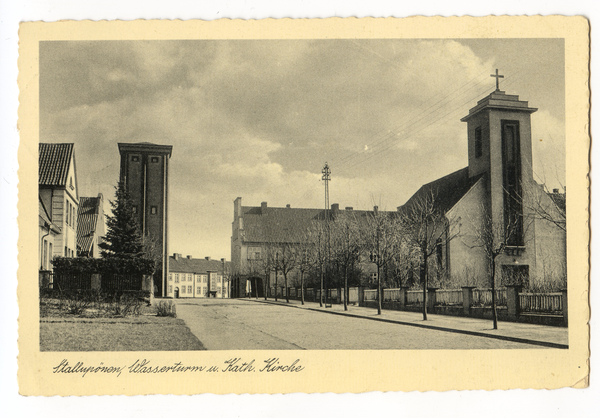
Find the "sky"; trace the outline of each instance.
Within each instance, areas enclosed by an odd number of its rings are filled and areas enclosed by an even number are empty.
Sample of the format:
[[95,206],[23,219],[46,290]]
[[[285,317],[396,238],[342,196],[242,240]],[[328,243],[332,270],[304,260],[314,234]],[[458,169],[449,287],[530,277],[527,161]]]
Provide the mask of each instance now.
[[233,201],[241,196],[243,205],[258,206],[264,201],[274,207],[324,208],[324,187],[320,172],[326,161],[331,169],[330,202],[365,210],[377,205],[384,210],[396,210],[422,185],[467,166],[467,125],[459,120],[480,100],[495,89],[494,69],[504,75],[499,89],[518,96],[539,110],[532,114],[533,165],[536,179],[551,188],[565,185],[565,119],[564,42],[560,39],[431,39],[423,40],[389,39],[375,40],[58,41],[40,43],[40,142],[74,142],[80,197],[101,194],[112,200],[119,175],[118,142],[149,142],[174,146],[169,170],[169,252],[229,259]]

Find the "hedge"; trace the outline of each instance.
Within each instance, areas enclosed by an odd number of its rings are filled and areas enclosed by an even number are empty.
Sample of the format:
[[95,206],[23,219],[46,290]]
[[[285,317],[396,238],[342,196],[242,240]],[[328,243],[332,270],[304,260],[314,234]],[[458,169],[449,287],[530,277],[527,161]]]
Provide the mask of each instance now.
[[136,258],[132,259],[128,258],[78,258],[54,257],[52,261],[54,268],[54,272],[58,274],[70,274],[83,273],[100,274],[104,273],[109,274],[154,274],[156,267],[154,260],[142,258]]

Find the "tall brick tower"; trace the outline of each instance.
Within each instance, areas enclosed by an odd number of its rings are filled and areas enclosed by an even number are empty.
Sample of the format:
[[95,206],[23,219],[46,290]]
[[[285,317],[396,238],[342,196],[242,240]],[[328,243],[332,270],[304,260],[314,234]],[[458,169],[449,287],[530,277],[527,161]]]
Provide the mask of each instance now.
[[146,142],[140,143],[118,143],[121,158],[120,173],[120,180],[125,186],[131,197],[138,220],[144,239],[152,239],[162,254],[162,262],[158,267],[154,277],[154,283],[158,291],[156,296],[164,296],[166,292],[166,287],[168,272],[168,167],[172,149],[172,145],[158,145]]

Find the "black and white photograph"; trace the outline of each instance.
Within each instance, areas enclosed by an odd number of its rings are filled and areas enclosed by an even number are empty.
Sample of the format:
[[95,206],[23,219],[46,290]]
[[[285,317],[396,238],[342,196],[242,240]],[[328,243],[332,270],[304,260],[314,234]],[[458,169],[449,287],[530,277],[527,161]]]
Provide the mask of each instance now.
[[[339,392],[586,386],[587,372],[587,176],[586,92],[584,76],[586,21],[578,18],[540,17],[531,19],[420,18],[400,20],[153,22],[66,22],[22,25],[20,75],[21,174],[19,229],[24,250],[19,253],[20,339],[20,378],[26,393],[51,395]],[[469,31],[457,30],[463,21]]]
[[40,280],[40,347],[41,351],[313,349],[441,349],[568,348],[566,249],[565,113],[564,39],[360,39],[330,40],[49,41],[40,43],[40,134],[39,157]]

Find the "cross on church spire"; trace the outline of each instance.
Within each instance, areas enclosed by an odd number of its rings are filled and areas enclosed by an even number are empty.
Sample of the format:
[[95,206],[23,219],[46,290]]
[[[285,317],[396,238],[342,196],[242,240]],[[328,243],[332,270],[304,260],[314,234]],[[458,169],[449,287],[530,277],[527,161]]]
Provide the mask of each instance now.
[[504,78],[504,76],[498,74],[498,69],[496,69],[496,73],[489,76],[496,78],[496,91],[499,91],[499,78]]

